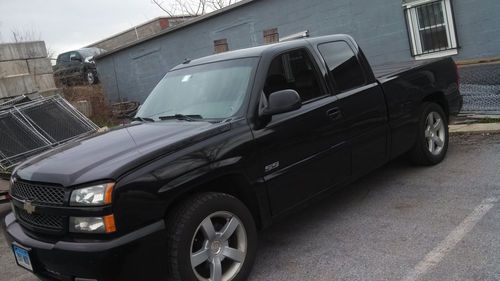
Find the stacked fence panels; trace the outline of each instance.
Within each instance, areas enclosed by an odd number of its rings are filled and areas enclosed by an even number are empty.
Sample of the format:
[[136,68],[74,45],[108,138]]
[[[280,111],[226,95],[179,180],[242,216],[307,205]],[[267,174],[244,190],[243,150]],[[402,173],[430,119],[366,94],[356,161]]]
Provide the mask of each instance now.
[[6,104],[0,105],[0,169],[6,171],[27,158],[65,142],[97,130],[99,128],[95,124],[77,110],[61,97],[57,95],[47,98],[42,98],[32,101],[24,102],[17,104]]

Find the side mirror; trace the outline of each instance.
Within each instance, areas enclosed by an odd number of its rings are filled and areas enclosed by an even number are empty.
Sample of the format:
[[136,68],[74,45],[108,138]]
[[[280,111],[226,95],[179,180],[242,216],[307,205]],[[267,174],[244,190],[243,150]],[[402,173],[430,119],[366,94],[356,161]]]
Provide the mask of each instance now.
[[288,89],[280,91],[271,93],[268,100],[267,105],[264,106],[260,112],[260,116],[270,116],[274,115],[293,111],[301,108],[302,103],[301,99],[299,95],[295,90]]

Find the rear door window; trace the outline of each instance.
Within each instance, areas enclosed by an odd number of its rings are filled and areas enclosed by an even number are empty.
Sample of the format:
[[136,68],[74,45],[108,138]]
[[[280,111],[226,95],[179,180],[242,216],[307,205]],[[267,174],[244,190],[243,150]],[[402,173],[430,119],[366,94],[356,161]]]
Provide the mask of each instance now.
[[337,92],[342,92],[365,85],[366,81],[365,75],[363,69],[351,47],[344,41],[337,41],[335,42],[326,43],[318,45],[318,48],[327,65],[330,75],[333,80]]

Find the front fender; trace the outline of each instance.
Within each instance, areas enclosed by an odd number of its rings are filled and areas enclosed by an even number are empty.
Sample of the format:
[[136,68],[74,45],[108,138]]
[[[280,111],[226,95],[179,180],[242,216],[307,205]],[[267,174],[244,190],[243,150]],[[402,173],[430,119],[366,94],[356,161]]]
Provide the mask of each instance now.
[[240,171],[240,167],[238,167],[238,163],[241,161],[242,157],[233,157],[199,167],[189,172],[182,175],[179,175],[159,189],[159,193],[165,193],[174,190],[178,188],[186,187],[186,192],[191,190],[210,181],[220,177],[232,174],[240,174],[246,178],[248,178],[244,172]]
[[163,218],[171,206],[188,194],[194,192],[199,188],[207,188],[209,182],[228,176],[236,176],[242,180],[246,192],[256,196],[254,190],[258,189],[260,193],[265,193],[264,183],[259,178],[259,159],[255,150],[251,132],[245,120],[240,120],[229,130],[192,144],[171,154],[160,157],[133,170],[118,179],[115,190],[114,212],[117,219],[117,224],[122,223],[124,228],[131,231],[142,226]]

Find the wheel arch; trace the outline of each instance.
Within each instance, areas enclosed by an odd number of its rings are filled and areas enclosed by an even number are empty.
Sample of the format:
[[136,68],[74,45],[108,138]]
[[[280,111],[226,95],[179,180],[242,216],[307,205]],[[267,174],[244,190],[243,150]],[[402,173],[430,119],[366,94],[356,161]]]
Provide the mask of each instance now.
[[441,107],[442,107],[445,113],[447,119],[449,120],[450,114],[449,106],[446,98],[443,92],[433,92],[435,93],[431,93],[424,97],[423,102],[432,102],[437,104]]
[[184,189],[187,190],[179,194],[172,199],[173,204],[169,205],[166,211],[167,214],[179,204],[194,194],[208,192],[215,192],[224,193],[233,196],[242,202],[250,211],[254,219],[257,229],[261,229],[265,227],[266,223],[264,221],[262,208],[263,208],[258,196],[254,188],[244,174],[234,172],[217,176],[190,186],[191,187]]

